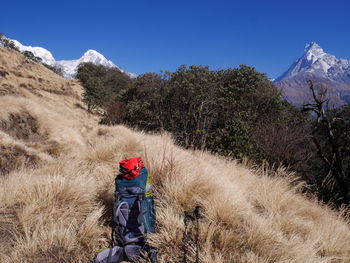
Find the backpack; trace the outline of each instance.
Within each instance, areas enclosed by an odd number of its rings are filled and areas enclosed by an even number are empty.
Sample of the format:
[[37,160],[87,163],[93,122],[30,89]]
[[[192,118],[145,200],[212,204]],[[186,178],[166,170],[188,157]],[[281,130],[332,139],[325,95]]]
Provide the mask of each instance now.
[[153,233],[155,219],[153,194],[150,176],[146,168],[144,167],[142,159],[138,157],[121,161],[120,163],[120,171],[115,180],[115,201],[112,220],[112,240],[110,248],[98,254],[95,263],[115,263],[127,260],[132,262],[141,256],[142,251],[147,253],[152,262],[156,262],[156,251],[146,244],[146,237],[148,233]]

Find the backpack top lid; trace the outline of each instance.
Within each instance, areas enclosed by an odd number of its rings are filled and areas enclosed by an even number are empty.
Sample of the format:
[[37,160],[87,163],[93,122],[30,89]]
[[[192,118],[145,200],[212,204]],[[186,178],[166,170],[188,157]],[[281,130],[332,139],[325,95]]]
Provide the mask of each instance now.
[[141,171],[143,167],[143,162],[141,158],[139,157],[134,157],[136,158],[127,159],[119,162],[120,167],[120,171],[119,176],[120,176],[127,179],[133,179],[139,176]]

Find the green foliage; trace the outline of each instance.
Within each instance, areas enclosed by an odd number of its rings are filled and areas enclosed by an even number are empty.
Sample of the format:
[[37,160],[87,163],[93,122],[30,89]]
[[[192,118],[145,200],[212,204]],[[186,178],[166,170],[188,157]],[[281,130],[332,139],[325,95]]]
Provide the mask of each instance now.
[[[163,112],[164,112],[163,108],[165,107],[163,98],[164,94],[164,82],[160,75],[152,73],[137,76],[128,88],[123,90],[119,93],[118,100],[125,104],[122,118],[119,123],[121,122],[147,130],[156,130],[163,129],[163,118],[164,120]],[[117,113],[113,111],[107,111],[107,115],[105,117],[105,122],[110,123],[116,123],[111,120]]]
[[211,125],[216,115],[216,91],[214,86],[217,81],[218,75],[216,71],[210,71],[207,67],[193,66],[188,67],[182,66],[175,72],[166,74],[167,83],[163,99],[166,101],[165,118],[163,121],[163,127],[167,130],[173,133],[180,143],[186,147],[191,147],[197,149],[204,149],[206,140],[208,135],[208,129]]
[[215,129],[215,132],[211,132],[208,144],[209,148],[220,154],[227,156],[231,156],[235,158],[242,159],[245,157],[248,157],[255,160],[259,159],[259,153],[256,146],[254,141],[252,140],[251,127],[249,126],[249,122],[240,120],[239,118],[234,118],[226,122],[226,127],[220,127]]
[[[154,131],[164,130],[172,133],[178,143],[187,148],[210,150],[228,156],[241,159],[245,157],[260,162],[264,160],[272,161],[278,164],[284,163],[285,159],[275,157],[268,141],[275,140],[275,138],[270,138],[266,142],[265,137],[270,135],[267,130],[270,123],[277,123],[281,128],[273,136],[288,137],[292,133],[296,123],[302,123],[306,121],[298,110],[281,99],[280,93],[264,74],[256,72],[254,68],[243,65],[236,69],[213,71],[207,67],[197,66],[182,66],[174,72],[165,72],[161,74],[149,73],[141,75],[134,79],[127,89],[121,90],[112,106],[108,108],[103,122],[113,124],[122,123],[145,130]],[[286,165],[296,161],[291,155]],[[263,137],[259,132],[262,128],[266,132]],[[296,145],[291,142],[292,148],[297,149]],[[283,156],[283,148],[279,154]],[[303,143],[306,136],[302,136]],[[123,102],[123,108],[119,107]]]
[[84,84],[84,88],[85,90],[83,94],[83,100],[88,106],[88,110],[90,111],[95,108],[104,106],[104,100],[105,102],[106,95],[105,91],[103,87],[103,83],[101,79],[94,79],[92,78],[87,80]]
[[88,110],[90,111],[96,108],[106,108],[115,101],[121,89],[126,89],[129,84],[130,80],[128,76],[116,69],[112,69],[106,68],[100,65],[95,65],[91,63],[83,63],[79,65],[77,72],[77,77],[81,82],[84,88],[83,100],[88,106]]

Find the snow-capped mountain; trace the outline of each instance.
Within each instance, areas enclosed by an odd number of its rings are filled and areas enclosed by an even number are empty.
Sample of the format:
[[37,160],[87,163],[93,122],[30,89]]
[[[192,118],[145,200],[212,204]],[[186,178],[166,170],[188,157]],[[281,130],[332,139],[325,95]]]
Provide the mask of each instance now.
[[315,74],[320,77],[328,78],[329,80],[333,80],[338,81],[341,76],[345,74],[350,72],[350,61],[343,59],[338,59],[334,56],[330,54],[325,53],[321,47],[317,43],[313,42],[306,45],[304,49],[304,53],[303,56],[293,63],[289,69],[279,77],[275,81],[294,76],[301,72],[306,73],[310,73]]
[[117,66],[111,61],[105,58],[103,55],[96,51],[91,49],[85,52],[83,56],[78,59],[74,60],[64,60],[56,61],[53,56],[52,53],[44,48],[40,47],[25,46],[16,40],[11,40],[21,52],[28,51],[32,52],[35,56],[41,58],[43,63],[56,67],[61,68],[64,77],[70,79],[74,79],[77,72],[77,68],[80,63],[86,62],[90,62],[96,65],[102,65],[109,68],[116,68],[130,77],[133,78],[137,76],[136,74],[124,71],[124,70]]
[[311,80],[317,84],[320,85],[326,86],[328,90],[328,96],[332,105],[339,106],[345,104],[350,104],[350,61],[345,59],[339,59],[332,55],[324,52],[324,51],[317,43],[313,42],[305,46],[303,55],[290,66],[291,67],[273,82],[281,87],[285,97],[292,103],[296,105],[301,105],[311,101],[311,93],[306,83],[307,80]]
[[51,52],[41,47],[23,46],[20,42],[16,40],[12,40],[16,46],[21,52],[25,51],[29,51],[33,53],[36,57],[40,57],[41,58],[43,63],[53,66],[54,66],[55,62],[55,60]]
[[117,66],[111,61],[106,59],[103,55],[94,50],[89,49],[91,50],[86,51],[82,57],[76,60],[66,60],[56,61],[54,65],[57,67],[61,68],[64,73],[65,78],[74,78],[77,72],[78,65],[85,62],[90,62],[97,65],[102,65],[108,68],[116,68],[122,72],[124,72],[124,70],[123,70]]

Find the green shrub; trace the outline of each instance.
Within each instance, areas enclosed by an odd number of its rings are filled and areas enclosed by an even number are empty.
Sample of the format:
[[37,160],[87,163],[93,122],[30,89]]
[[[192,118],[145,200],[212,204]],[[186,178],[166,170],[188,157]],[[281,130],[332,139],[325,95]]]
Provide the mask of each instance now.
[[77,77],[81,82],[83,86],[84,90],[83,96],[83,100],[88,106],[88,110],[90,111],[97,108],[106,108],[109,104],[113,103],[116,99],[121,89],[126,89],[129,84],[131,80],[128,76],[117,69],[113,68],[107,68],[101,65],[95,65],[91,63],[83,63],[79,65],[77,72]]
[[63,72],[62,68],[49,65],[45,63],[42,64],[47,68],[51,70],[55,73],[61,76],[63,76]]

